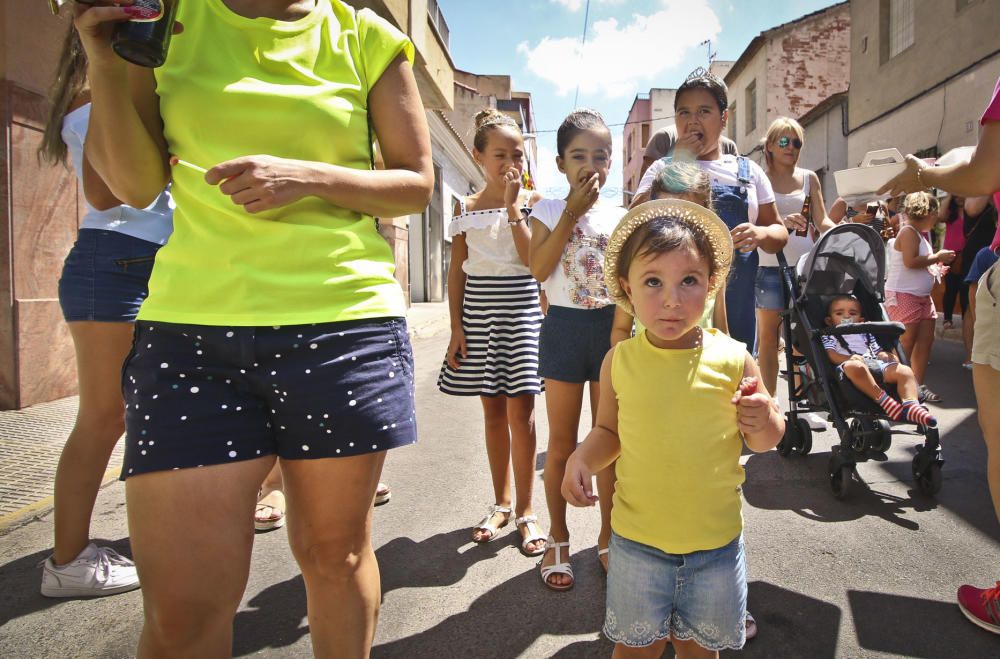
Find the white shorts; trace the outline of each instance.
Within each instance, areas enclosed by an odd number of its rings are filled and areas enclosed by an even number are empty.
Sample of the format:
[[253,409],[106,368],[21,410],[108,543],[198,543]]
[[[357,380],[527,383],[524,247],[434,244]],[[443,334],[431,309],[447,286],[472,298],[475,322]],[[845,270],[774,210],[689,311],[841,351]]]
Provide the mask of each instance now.
[[1000,270],[995,263],[990,269],[985,272],[979,281],[976,296],[975,311],[976,315],[972,353],[972,359],[974,363],[987,365],[1000,372],[1000,305]]

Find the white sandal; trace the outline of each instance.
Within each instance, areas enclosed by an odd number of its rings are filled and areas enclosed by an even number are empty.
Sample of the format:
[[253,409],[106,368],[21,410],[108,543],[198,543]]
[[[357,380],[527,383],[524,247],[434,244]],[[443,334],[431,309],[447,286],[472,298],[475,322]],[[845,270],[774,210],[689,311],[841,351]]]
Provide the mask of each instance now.
[[[569,547],[569,542],[555,542],[551,534],[547,539],[546,551],[552,548],[555,552],[555,561],[552,565],[546,566],[541,566],[540,573],[544,584],[549,588],[556,591],[569,591],[573,586],[575,581],[571,564],[568,562],[562,562],[560,549],[563,547]],[[554,584],[548,580],[548,577],[555,574],[560,574],[568,576],[571,580],[569,584],[563,585]]]
[[[473,542],[482,543],[490,542],[497,538],[499,529],[505,527],[510,521],[510,517],[513,511],[510,507],[505,507],[494,504],[489,507],[486,516],[471,530],[475,531],[479,530],[491,533],[488,538],[482,540],[478,540],[473,539]],[[493,516],[499,513],[506,515],[505,520],[498,525],[491,523]]]
[[[606,573],[608,569],[610,557],[609,553],[611,548],[606,547],[605,548],[597,550],[597,555],[599,562]],[[608,562],[606,565],[604,561],[600,561],[602,556],[608,556]]]
[[523,525],[527,527],[528,536],[522,539],[520,546],[520,550],[523,555],[530,557],[538,556],[545,552],[545,546],[532,552],[527,551],[527,545],[533,542],[543,541],[547,541],[546,535],[542,533],[537,523],[538,519],[535,515],[518,517],[515,521],[515,525],[519,527]]

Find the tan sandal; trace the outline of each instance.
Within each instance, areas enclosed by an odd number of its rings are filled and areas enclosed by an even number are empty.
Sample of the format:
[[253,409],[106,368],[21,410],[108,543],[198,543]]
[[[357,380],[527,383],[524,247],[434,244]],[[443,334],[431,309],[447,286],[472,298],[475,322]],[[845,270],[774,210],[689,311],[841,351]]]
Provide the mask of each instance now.
[[[259,495],[254,514],[254,525],[255,531],[265,532],[277,529],[283,527],[286,521],[284,507],[284,496],[282,490],[273,490],[266,495]],[[262,503],[262,500],[276,493],[281,496],[281,504],[277,505],[265,503]],[[268,510],[272,511],[268,515],[262,517],[261,513]]]

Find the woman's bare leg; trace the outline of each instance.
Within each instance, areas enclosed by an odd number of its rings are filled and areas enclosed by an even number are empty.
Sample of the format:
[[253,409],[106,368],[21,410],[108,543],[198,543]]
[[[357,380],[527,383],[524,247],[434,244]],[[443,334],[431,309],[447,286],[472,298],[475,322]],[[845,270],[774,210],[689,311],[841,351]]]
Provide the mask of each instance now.
[[137,654],[140,659],[156,657],[230,657],[232,650],[232,623],[247,582],[254,534],[252,516],[259,486],[274,462],[273,455],[224,465],[156,472],[131,477],[125,482],[131,545],[142,585],[144,620]]
[[79,388],[79,408],[74,426],[63,449],[56,472],[54,504],[55,520],[54,526],[55,544],[53,560],[58,566],[74,560],[88,544],[91,515],[112,451],[124,432],[124,404],[121,387],[121,371],[124,360],[130,351],[134,326],[129,323],[115,323],[82,321],[68,323],[75,350]]
[[380,602],[380,581],[378,565],[371,543],[372,505],[385,457],[385,451],[358,456],[304,460],[282,460],[289,511],[288,532],[293,553],[302,571],[306,588],[308,617],[314,657],[361,659],[369,655],[375,632]]

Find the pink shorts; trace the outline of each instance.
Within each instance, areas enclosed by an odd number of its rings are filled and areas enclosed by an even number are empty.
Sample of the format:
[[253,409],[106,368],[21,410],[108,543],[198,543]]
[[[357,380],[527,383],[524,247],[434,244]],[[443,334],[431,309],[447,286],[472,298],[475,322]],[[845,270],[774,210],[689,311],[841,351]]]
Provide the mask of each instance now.
[[937,320],[937,312],[931,296],[922,296],[901,292],[895,292],[886,290],[886,309],[891,320],[905,325],[917,323],[924,320]]

